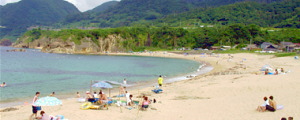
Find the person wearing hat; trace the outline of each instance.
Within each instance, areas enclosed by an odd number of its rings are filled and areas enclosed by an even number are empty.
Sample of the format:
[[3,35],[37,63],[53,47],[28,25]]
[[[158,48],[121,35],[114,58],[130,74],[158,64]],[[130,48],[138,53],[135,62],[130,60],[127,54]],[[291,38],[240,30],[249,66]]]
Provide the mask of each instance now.
[[163,79],[161,75],[160,75],[158,79],[158,83],[160,87],[161,87],[163,83]]
[[86,91],[87,98],[85,99],[89,102],[91,102],[95,101],[95,98],[91,95],[89,91]]

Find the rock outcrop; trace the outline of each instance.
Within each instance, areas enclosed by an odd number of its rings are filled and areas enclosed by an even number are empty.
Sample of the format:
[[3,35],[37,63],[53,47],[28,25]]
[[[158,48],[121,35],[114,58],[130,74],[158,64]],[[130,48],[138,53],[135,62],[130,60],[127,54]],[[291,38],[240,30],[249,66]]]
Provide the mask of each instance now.
[[72,39],[74,38],[70,37],[66,40],[63,40],[59,38],[49,38],[43,37],[39,39],[35,40],[31,42],[25,42],[28,41],[29,37],[24,37],[19,40],[15,44],[14,42],[13,47],[24,48],[28,48],[41,49],[42,52],[51,53],[60,53],[79,54],[100,53],[111,52],[124,51],[123,47],[122,46],[122,41],[125,41],[124,40],[121,36],[117,35],[109,35],[105,38],[99,38],[98,40],[94,41],[90,38],[84,38],[80,40],[80,43],[75,43]]

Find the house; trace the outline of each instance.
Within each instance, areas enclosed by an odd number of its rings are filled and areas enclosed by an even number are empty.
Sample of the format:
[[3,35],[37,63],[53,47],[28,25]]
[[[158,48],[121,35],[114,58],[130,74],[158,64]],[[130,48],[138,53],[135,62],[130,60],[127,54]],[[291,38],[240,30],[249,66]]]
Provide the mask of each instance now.
[[232,48],[230,47],[232,46],[222,46],[222,48],[227,49],[227,50]]
[[277,51],[278,50],[278,46],[268,42],[265,42],[261,44],[261,49],[264,51]]
[[252,50],[259,49],[256,44],[249,44],[244,48],[247,50]]
[[288,52],[294,51],[294,50],[296,46],[296,45],[291,42],[280,42],[279,47],[281,47],[279,48]]
[[221,48],[220,46],[211,46],[210,50],[217,50]]
[[300,50],[300,43],[294,43],[295,47],[293,48],[296,50]]

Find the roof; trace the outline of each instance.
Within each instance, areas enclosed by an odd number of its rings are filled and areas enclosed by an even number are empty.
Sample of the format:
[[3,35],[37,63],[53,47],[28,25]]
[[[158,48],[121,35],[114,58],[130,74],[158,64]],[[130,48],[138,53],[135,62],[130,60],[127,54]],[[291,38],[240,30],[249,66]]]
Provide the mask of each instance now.
[[275,46],[271,43],[267,42],[263,42],[261,45],[262,50],[263,49],[271,45]]
[[295,46],[300,47],[300,43],[294,43],[294,45],[297,45]]
[[280,42],[280,44],[286,46],[291,45],[295,45],[291,42]]

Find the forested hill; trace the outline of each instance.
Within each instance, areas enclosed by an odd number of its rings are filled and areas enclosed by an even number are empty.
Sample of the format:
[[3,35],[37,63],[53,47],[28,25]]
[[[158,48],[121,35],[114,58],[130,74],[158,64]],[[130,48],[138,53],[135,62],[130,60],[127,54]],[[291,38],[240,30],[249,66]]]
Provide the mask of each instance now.
[[59,21],[66,17],[68,15],[76,13],[80,13],[80,11],[72,4],[63,0],[22,0],[22,1],[15,3],[11,3],[4,6],[0,7],[0,16],[1,14],[0,20],[1,26],[5,26],[7,28],[1,28],[0,38],[4,37],[5,36],[19,36],[22,32],[26,31],[26,28],[36,25],[50,25]]
[[119,2],[119,3],[103,12],[95,14],[90,14],[82,13],[82,15],[72,16],[66,18],[63,24],[68,24],[68,26],[76,26],[80,25],[84,26],[105,27],[111,27],[130,26],[133,22],[140,21],[150,21],[162,18],[170,14],[179,13],[191,10],[199,7],[203,8],[213,7],[231,4],[238,2],[249,1],[253,1],[265,3],[269,3],[283,0],[123,0]]
[[183,26],[192,26],[215,25],[223,25],[239,23],[248,24],[255,24],[264,27],[279,27],[277,28],[287,27],[300,28],[300,15],[299,17],[300,9],[300,0],[285,0],[285,1],[268,4],[262,4],[254,2],[243,2],[224,6],[213,8],[202,8],[196,9],[186,12],[179,14],[174,15],[170,15],[167,17],[150,23],[158,26],[162,26],[166,24],[170,26],[176,27]]

